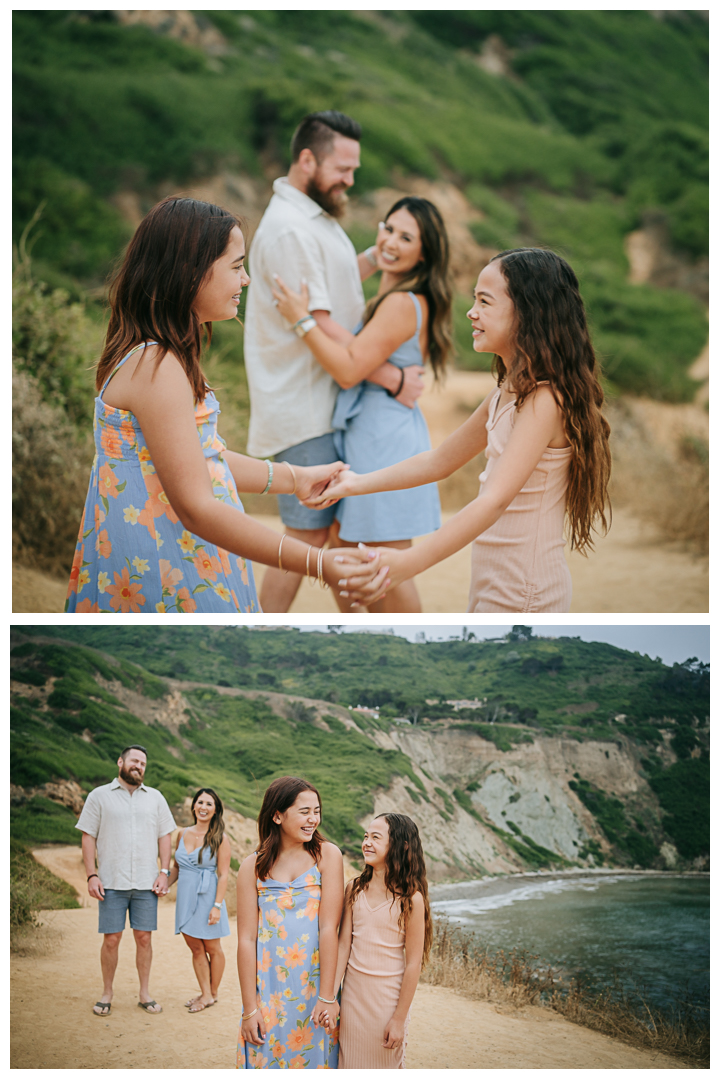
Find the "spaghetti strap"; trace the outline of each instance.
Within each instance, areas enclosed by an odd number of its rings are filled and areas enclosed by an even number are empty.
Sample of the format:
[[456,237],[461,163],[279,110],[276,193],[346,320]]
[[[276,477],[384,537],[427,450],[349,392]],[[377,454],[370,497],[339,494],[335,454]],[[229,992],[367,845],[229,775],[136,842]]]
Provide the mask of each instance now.
[[417,323],[414,339],[419,339],[419,337],[422,325],[422,309],[418,299],[413,292],[408,292],[413,301],[415,307]]
[[158,344],[156,341],[148,341],[135,346],[116,366],[104,382],[99,394],[101,401],[106,388],[112,378],[120,368],[135,352],[148,346]]

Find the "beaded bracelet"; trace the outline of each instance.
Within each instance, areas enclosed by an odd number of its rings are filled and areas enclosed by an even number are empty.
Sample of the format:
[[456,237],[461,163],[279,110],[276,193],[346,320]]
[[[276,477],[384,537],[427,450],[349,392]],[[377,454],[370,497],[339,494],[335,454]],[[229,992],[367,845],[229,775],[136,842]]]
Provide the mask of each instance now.
[[265,463],[267,464],[268,468],[268,478],[266,486],[260,495],[264,495],[268,493],[272,484],[273,478],[274,467],[273,462],[268,459],[265,459]]

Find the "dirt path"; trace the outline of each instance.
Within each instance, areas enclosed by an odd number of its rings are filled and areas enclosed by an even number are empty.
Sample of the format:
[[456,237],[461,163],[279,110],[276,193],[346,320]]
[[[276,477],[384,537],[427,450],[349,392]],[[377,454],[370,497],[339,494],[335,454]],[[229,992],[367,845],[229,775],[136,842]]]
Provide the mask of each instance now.
[[[233,1068],[237,1027],[241,1003],[234,963],[236,944],[235,928],[223,945],[228,965],[219,1003],[206,1012],[190,1016],[182,1004],[196,989],[189,952],[181,936],[174,936],[174,903],[167,901],[160,903],[150,992],[163,1006],[163,1014],[151,1017],[137,1007],[137,984],[130,933],[122,941],[111,1014],[103,1019],[91,1013],[100,991],[99,944],[96,909],[44,912],[32,953],[11,958],[11,1068],[41,1069],[224,1069]],[[406,1066],[418,1069],[522,1068],[587,1069],[674,1069],[684,1067],[677,1059],[637,1049],[570,1023],[547,1010],[534,1007],[509,1011],[485,1002],[470,1001],[449,989],[420,985],[413,1006]]]
[[[708,612],[708,560],[691,555],[680,546],[663,541],[649,524],[638,519],[628,509],[615,507],[611,532],[597,540],[595,552],[588,559],[571,552],[567,555],[573,582],[572,613],[631,612]],[[434,445],[438,444],[464,421],[495,384],[491,376],[485,373],[453,371],[441,390],[428,390],[421,401]],[[470,570],[470,551],[469,547],[422,574],[417,580],[424,611],[428,613],[466,612]],[[13,568],[13,613],[62,612],[68,583],[19,566]],[[443,483],[443,503],[458,508],[476,495],[481,462],[480,457]],[[332,595],[303,583],[291,613],[337,613]],[[255,515],[257,519],[280,533],[282,529],[280,518],[274,515]],[[259,586],[265,567],[255,565]]]

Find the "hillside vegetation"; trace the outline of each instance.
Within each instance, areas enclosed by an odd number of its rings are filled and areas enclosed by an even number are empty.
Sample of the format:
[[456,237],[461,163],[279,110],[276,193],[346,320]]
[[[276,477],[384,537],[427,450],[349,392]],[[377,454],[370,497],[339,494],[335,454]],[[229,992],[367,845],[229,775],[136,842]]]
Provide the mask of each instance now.
[[[66,572],[91,457],[87,421],[94,397],[92,366],[103,338],[105,281],[132,232],[131,215],[146,210],[163,195],[223,179],[223,190],[254,191],[252,205],[237,204],[254,222],[270,195],[269,180],[286,170],[291,131],[305,112],[330,107],[344,109],[363,123],[362,168],[357,172],[354,204],[367,213],[350,215],[350,234],[358,249],[371,242],[369,199],[380,188],[406,189],[417,182],[449,184],[467,210],[461,223],[466,269],[455,305],[458,364],[489,369],[491,357],[474,354],[467,331],[468,277],[496,250],[521,245],[544,245],[563,253],[578,271],[609,393],[632,392],[671,402],[690,401],[697,387],[687,372],[707,338],[703,285],[707,247],[707,20],[695,12],[385,12],[301,11],[139,12],[38,10],[14,12],[14,163],[13,237],[18,260],[14,285],[15,457],[15,551],[49,572]],[[206,366],[212,383],[222,388],[224,423],[240,450],[247,430],[248,400],[239,327],[220,327]],[[628,286],[627,235],[649,229],[673,271]]]
[[[22,846],[45,842],[78,843],[75,816],[57,785],[73,781],[84,791],[113,778],[119,748],[138,741],[148,748],[150,781],[177,807],[201,783],[217,789],[234,812],[255,818],[267,782],[284,773],[305,775],[319,786],[324,798],[324,831],[351,855],[358,856],[362,820],[388,796],[417,815],[440,870],[443,833],[460,837],[451,865],[456,876],[502,868],[610,864],[662,866],[661,845],[671,842],[684,866],[707,856],[709,833],[708,672],[695,661],[670,668],[637,654],[577,639],[412,644],[394,637],[357,634],[325,635],[284,630],[262,632],[233,628],[93,628],[17,627],[13,629],[11,739],[12,835]],[[530,782],[514,775],[549,738],[576,772],[547,778],[556,809],[538,814]],[[484,708],[457,712],[437,699],[487,695]],[[378,720],[346,707],[385,698]],[[543,820],[558,811],[569,821],[553,841]],[[400,727],[390,718],[403,705],[418,722]],[[637,779],[618,784],[628,769]]]

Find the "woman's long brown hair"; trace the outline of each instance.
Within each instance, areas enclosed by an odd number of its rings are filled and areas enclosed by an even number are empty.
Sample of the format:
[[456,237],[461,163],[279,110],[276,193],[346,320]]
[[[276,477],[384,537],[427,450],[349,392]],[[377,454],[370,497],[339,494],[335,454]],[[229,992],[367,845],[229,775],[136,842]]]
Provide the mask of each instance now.
[[494,357],[499,386],[507,379],[515,393],[518,410],[540,382],[547,380],[564,417],[565,430],[572,449],[566,504],[569,540],[572,548],[584,553],[593,547],[592,531],[600,527],[606,533],[611,518],[608,489],[611,467],[609,440],[610,427],[601,410],[604,397],[599,380],[599,366],[590,338],[584,305],[575,273],[566,261],[552,251],[532,248],[505,251],[493,258],[498,262],[515,310],[515,354],[508,369],[500,356]]
[[[216,262],[226,250],[232,229],[242,224],[239,218],[221,207],[189,198],[168,197],[153,207],[138,227],[127,249],[124,259],[111,284],[109,298],[111,312],[104,348],[96,370],[96,386],[99,391],[120,360],[137,345],[150,341],[158,342],[157,366],[168,352],[173,353],[183,366],[197,402],[203,402],[208,388],[200,364],[203,327],[193,309],[198,292]],[[207,323],[204,327],[209,343],[213,324]]]
[[191,809],[196,825],[195,805],[200,795],[204,793],[210,795],[215,803],[215,810],[198,855],[198,863],[202,863],[202,852],[205,847],[209,847],[211,856],[217,856],[224,834],[223,805],[221,799],[213,789],[203,788],[197,791],[193,797],[191,805]]
[[374,297],[367,303],[364,320],[365,324],[370,321],[382,301],[393,292],[414,292],[425,296],[428,304],[427,338],[429,359],[436,379],[440,377],[453,351],[452,328],[452,294],[449,277],[449,244],[443,220],[435,205],[424,198],[409,196],[396,201],[386,216],[387,220],[398,210],[405,209],[412,215],[419,227],[422,247],[422,259],[396,285],[381,296]]
[[[424,939],[422,965],[427,964],[433,939],[433,927],[428,896],[428,886],[422,845],[416,824],[409,816],[393,813],[376,815],[387,821],[389,836],[389,847],[385,862],[385,885],[399,903],[398,927],[405,932],[412,907],[412,899],[415,893],[420,892],[424,902]],[[367,864],[363,871],[352,883],[348,903],[353,904],[361,892],[367,888],[373,876],[373,868]]]
[[[317,797],[322,817],[322,804],[320,795],[315,786],[303,779],[289,776],[284,776],[273,781],[265,792],[260,812],[257,821],[259,844],[256,859],[256,874],[259,880],[266,880],[278,855],[280,844],[281,827],[272,820],[275,813],[283,813],[292,806],[300,794],[305,791],[312,791]],[[327,839],[315,829],[311,840],[303,845],[317,863],[321,853],[321,846]]]

